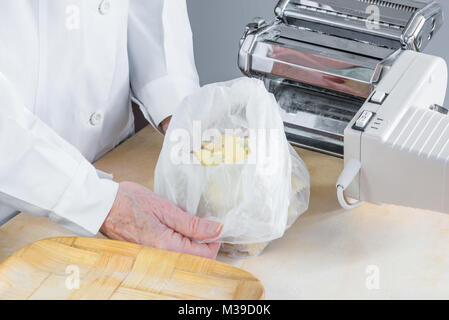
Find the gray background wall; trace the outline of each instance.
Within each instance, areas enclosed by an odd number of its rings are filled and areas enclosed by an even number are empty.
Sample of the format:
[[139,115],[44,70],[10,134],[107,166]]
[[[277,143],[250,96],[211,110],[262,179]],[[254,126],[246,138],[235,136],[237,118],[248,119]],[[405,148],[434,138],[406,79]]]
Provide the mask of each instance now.
[[[247,23],[257,16],[262,17],[269,21],[274,18],[274,10],[277,0],[187,0],[194,38],[196,64],[202,84],[233,79],[241,76],[236,60],[239,40]],[[446,14],[446,23],[424,52],[444,57],[449,65],[449,0],[440,0]],[[449,85],[446,100],[446,106],[449,106]]]

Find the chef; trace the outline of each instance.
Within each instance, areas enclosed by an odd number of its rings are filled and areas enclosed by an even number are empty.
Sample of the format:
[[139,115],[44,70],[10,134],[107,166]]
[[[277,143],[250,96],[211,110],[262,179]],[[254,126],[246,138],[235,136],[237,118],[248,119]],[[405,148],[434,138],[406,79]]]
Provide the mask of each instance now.
[[140,185],[128,182],[116,184],[105,173],[97,172],[91,164],[134,133],[134,122],[131,106],[131,100],[136,102],[147,119],[163,133],[167,129],[171,115],[182,99],[199,87],[193,54],[192,37],[185,0],[6,0],[0,2],[0,219],[4,221],[15,212],[23,211],[36,216],[47,217],[79,235],[96,235],[99,231],[113,239],[124,240],[159,248],[215,258],[220,244],[201,244],[195,240],[211,239],[219,235],[221,228],[219,224],[194,217]]

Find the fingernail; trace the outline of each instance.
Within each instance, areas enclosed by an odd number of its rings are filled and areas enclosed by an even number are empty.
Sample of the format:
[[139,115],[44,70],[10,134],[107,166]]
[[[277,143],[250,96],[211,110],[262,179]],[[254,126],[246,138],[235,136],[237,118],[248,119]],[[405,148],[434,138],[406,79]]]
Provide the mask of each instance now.
[[211,222],[208,227],[208,233],[212,234],[213,235],[220,234],[223,227],[223,225],[219,223],[215,222]]

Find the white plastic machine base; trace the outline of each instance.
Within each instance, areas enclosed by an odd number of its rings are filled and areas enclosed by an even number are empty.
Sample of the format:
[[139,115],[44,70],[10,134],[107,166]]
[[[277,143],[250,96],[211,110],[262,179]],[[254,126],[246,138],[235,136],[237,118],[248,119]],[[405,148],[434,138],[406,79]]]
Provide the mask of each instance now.
[[347,202],[342,195],[343,189],[346,196],[360,201],[394,204],[449,213],[449,116],[433,108],[434,105],[443,105],[447,82],[447,64],[442,58],[405,50],[391,68],[345,131],[345,169],[337,185],[340,202],[350,208],[354,206]]

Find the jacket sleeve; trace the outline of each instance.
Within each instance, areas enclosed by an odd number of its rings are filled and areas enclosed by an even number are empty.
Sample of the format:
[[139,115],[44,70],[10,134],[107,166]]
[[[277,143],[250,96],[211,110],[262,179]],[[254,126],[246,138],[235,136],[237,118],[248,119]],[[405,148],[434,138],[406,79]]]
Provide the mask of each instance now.
[[187,9],[186,0],[130,0],[128,35],[128,47],[131,85],[134,99],[138,102],[146,118],[156,126],[173,113],[175,109],[183,99],[199,87],[199,82],[194,60],[192,34]]
[[99,178],[94,167],[82,156],[78,150],[67,142],[35,116],[26,108],[9,81],[0,73],[0,203],[15,209],[37,216],[49,217],[75,233],[83,235],[92,235],[97,233],[113,204],[118,188],[117,184],[109,180]]

